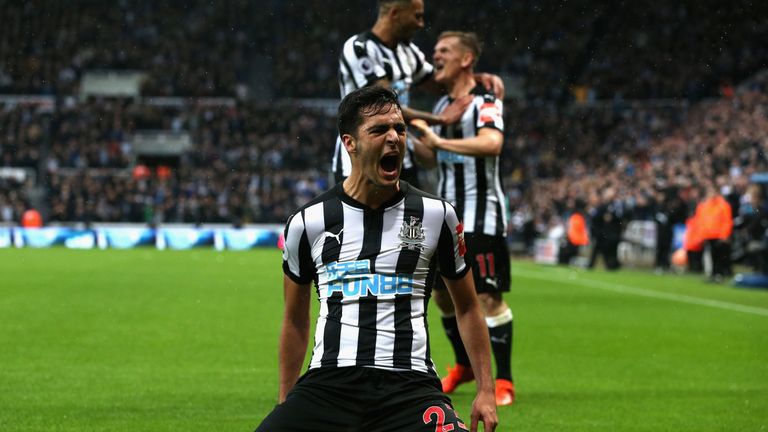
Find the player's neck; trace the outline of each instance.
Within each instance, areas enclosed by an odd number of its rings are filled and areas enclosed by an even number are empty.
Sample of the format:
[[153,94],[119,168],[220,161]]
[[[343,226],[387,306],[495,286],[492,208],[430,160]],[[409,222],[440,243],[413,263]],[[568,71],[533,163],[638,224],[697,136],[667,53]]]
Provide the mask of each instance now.
[[386,21],[378,20],[374,25],[371,31],[374,35],[382,41],[387,47],[391,48],[395,48],[399,41],[395,37],[390,24]]
[[377,186],[371,183],[360,174],[353,170],[349,177],[344,181],[342,186],[345,193],[354,200],[371,208],[376,209],[393,198],[399,192],[400,188],[399,180],[394,186],[384,187]]
[[472,73],[464,73],[457,77],[457,79],[447,84],[447,89],[449,97],[454,100],[458,99],[471,93],[477,84]]

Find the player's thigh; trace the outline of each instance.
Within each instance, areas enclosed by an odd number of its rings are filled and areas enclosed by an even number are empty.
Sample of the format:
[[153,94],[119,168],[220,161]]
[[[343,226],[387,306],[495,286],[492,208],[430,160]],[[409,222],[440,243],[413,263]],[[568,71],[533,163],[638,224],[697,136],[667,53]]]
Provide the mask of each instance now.
[[370,373],[374,386],[371,392],[373,398],[366,408],[365,420],[361,426],[359,431],[374,432],[429,432],[450,430],[455,431],[463,431],[467,429],[452,407],[450,398],[442,392],[442,386],[437,376],[418,372],[405,372],[373,371]]
[[304,375],[288,394],[285,401],[274,409],[257,428],[255,432],[314,432],[318,431],[333,432],[355,432],[355,427],[360,421],[362,409],[354,398],[350,396],[359,385],[361,371],[357,369],[335,368],[328,371],[311,371]]
[[319,431],[336,432],[352,432],[356,430],[352,427],[358,420],[349,417],[347,412],[331,404],[325,404],[321,401],[313,400],[305,395],[300,395],[290,398],[275,408],[263,421],[257,428],[255,432],[315,432]]
[[498,293],[509,292],[511,283],[510,274],[510,259],[506,239],[502,237],[473,233],[466,233],[467,253],[464,258],[472,267],[475,286],[478,293]]

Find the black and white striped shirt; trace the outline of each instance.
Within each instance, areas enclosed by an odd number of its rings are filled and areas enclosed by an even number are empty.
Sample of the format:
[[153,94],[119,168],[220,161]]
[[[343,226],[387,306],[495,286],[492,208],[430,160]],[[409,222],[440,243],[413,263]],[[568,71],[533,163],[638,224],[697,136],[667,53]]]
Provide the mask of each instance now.
[[430,357],[427,323],[427,307],[431,290],[427,283],[437,269],[443,277],[458,279],[469,270],[463,258],[465,250],[462,227],[452,206],[401,181],[401,192],[378,209],[371,209],[348,196],[340,184],[316,198],[291,216],[285,228],[284,273],[300,285],[315,282],[320,302],[313,353],[309,368],[356,366],[365,366],[390,370],[413,370],[437,375]]
[[[507,229],[507,218],[505,194],[502,187],[499,169],[499,156],[482,157],[466,156],[443,150],[437,150],[437,160],[439,168],[438,194],[453,204],[464,224],[466,232],[479,233],[497,236],[505,236]],[[479,129],[488,127],[497,129],[503,133],[504,127],[502,116],[503,103],[490,94],[482,87],[478,86],[471,92],[475,95],[472,103],[468,106],[459,122],[451,125],[441,125],[433,126],[433,130],[441,137],[459,139],[477,136]],[[448,96],[444,96],[436,103],[433,113],[440,114],[452,101]]]
[[[371,85],[382,79],[386,79],[391,83],[391,87],[398,95],[399,102],[403,106],[409,106],[409,94],[410,88],[430,78],[433,72],[433,66],[427,62],[425,56],[414,43],[399,43],[394,50],[389,48],[374,34],[370,31],[366,31],[350,38],[344,43],[339,61],[339,85],[342,98],[354,90]],[[338,138],[333,159],[332,169],[334,173],[341,172],[344,177],[349,175],[351,168],[351,159]],[[404,168],[412,168],[411,150],[406,153],[403,164]]]

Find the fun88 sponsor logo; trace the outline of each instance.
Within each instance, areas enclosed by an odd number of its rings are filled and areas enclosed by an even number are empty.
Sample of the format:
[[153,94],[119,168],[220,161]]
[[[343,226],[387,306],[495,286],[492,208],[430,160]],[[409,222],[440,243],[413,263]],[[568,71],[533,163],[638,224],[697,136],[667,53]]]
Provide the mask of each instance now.
[[370,273],[370,260],[361,260],[363,261],[337,262],[328,264],[326,268],[328,276],[328,296],[338,291],[346,297],[357,297],[369,295],[377,296],[382,295],[413,294],[413,275],[405,274],[384,275]]

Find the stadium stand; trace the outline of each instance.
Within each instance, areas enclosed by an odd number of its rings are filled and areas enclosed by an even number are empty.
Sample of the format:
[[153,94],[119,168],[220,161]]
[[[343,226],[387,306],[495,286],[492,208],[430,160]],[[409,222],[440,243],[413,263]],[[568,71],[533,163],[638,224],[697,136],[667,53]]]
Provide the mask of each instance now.
[[182,8],[172,2],[131,2],[105,3],[82,1],[67,4],[56,2],[4,4],[0,17],[6,23],[0,31],[0,55],[3,60],[0,70],[0,90],[4,93],[71,94],[77,91],[78,83],[84,71],[90,69],[144,69],[150,74],[144,89],[144,94],[198,96],[235,95],[239,78],[244,72],[249,47],[263,42],[268,26],[262,26],[269,18],[257,12],[256,2],[240,1],[217,2],[195,1],[185,2]]
[[24,212],[29,206],[28,201],[25,199],[23,183],[10,179],[0,177],[0,224],[10,224],[19,223]]

